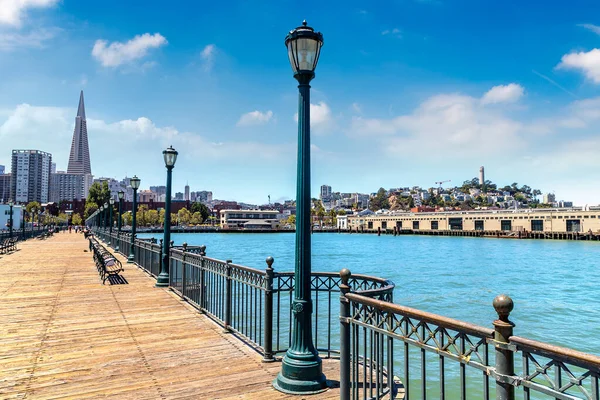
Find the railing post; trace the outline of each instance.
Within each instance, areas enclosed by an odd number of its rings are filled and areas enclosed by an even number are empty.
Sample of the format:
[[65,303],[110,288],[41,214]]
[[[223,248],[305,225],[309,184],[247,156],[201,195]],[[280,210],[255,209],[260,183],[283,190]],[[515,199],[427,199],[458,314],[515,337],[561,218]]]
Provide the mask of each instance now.
[[186,267],[185,262],[187,247],[188,246],[186,242],[184,242],[182,246],[183,246],[182,262],[181,261],[182,267],[182,276],[181,274],[182,280],[182,287],[181,294],[184,299],[185,299],[186,287]]
[[496,353],[495,352],[496,386],[496,400],[514,400],[514,388],[512,381],[514,374],[514,353],[509,347],[509,339],[513,334],[514,325],[508,318],[511,311],[513,310],[514,304],[511,298],[506,295],[499,295],[494,299],[493,304],[499,318],[493,322],[495,330],[494,338]]
[[199,285],[200,287],[200,298],[199,300],[200,304],[200,309],[203,313],[206,305],[205,292],[206,292],[205,287],[205,260],[204,258],[206,254],[206,246],[201,244],[200,249],[201,262],[200,269]]
[[265,288],[264,325],[264,353],[262,362],[271,362],[275,361],[272,348],[273,344],[272,342],[273,332],[273,292],[274,270],[272,267],[274,261],[273,257],[268,256],[266,260],[267,265],[266,272]]
[[226,269],[225,302],[225,331],[226,333],[230,332],[232,311],[232,294],[231,268],[230,264],[233,260],[226,260]]
[[351,271],[345,268],[340,271],[341,283],[339,287],[340,289],[340,400],[346,400],[350,399],[350,325],[349,321],[350,315],[350,304],[345,295],[350,292],[349,280],[351,276]]
[[[159,258],[159,266],[158,270],[160,271],[160,263],[162,262],[163,254],[163,239],[160,239],[160,243]],[[152,268],[151,267],[149,272],[151,276],[152,274]]]

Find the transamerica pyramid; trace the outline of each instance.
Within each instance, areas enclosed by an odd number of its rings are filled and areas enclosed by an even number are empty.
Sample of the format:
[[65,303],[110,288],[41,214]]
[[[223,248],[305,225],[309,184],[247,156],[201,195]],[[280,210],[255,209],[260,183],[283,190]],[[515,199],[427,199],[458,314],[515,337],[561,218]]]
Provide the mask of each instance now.
[[91,174],[91,169],[86,122],[83,92],[81,90],[77,115],[75,121],[75,126],[67,171],[69,174]]

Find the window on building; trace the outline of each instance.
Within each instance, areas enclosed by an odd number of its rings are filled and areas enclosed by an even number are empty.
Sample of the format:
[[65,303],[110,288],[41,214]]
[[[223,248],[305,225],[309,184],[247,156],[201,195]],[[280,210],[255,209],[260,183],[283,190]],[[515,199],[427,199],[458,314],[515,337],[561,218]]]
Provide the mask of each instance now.
[[402,227],[402,221],[396,221],[396,227],[397,229],[401,229]]
[[484,221],[482,220],[475,220],[474,222],[475,226],[475,230],[478,231],[483,231],[484,229]]
[[387,229],[387,223],[386,221],[382,221],[381,224],[382,229]]
[[449,218],[449,226],[451,230],[462,230],[463,228],[463,219],[461,218]]
[[370,221],[366,224],[368,225],[368,229],[373,229],[373,223],[374,222]]
[[504,231],[511,231],[512,229],[512,221],[510,220],[501,220],[501,230]]
[[413,229],[419,229],[419,221],[413,221],[412,226],[413,224]]
[[534,231],[543,231],[543,220],[531,220],[531,230]]
[[438,225],[438,221],[431,221],[431,228],[432,230],[436,230],[439,229]]
[[566,228],[567,232],[581,232],[581,225],[580,220],[576,219],[570,219],[566,220]]

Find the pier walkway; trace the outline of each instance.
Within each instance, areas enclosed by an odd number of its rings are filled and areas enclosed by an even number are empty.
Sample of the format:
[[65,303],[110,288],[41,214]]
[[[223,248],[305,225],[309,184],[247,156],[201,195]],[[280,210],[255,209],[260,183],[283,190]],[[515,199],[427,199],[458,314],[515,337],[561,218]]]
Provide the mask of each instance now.
[[[270,386],[281,366],[280,362],[261,364],[261,357],[253,350],[167,290],[155,288],[153,280],[136,266],[127,263],[119,256],[125,267],[123,283],[102,285],[87,244],[81,234],[60,233],[46,240],[30,240],[19,244],[19,251],[0,257],[0,399],[96,398],[141,399],[269,399],[300,398],[283,395]],[[339,376],[337,361],[324,361],[324,371],[329,378]],[[311,398],[339,398],[339,389],[332,389]]]

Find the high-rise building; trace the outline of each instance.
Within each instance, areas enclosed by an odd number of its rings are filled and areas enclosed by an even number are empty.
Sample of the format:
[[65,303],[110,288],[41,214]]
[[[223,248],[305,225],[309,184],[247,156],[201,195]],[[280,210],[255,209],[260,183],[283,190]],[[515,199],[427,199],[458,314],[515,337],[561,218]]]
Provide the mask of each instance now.
[[166,194],[166,186],[149,186],[151,187],[149,189],[153,192],[157,194],[157,196],[164,195]]
[[84,102],[83,91],[81,91],[77,115],[75,121],[75,125],[70,154],[67,171],[70,174],[79,174],[83,175],[87,174],[91,174],[91,168],[88,141],[87,129]]
[[329,201],[331,197],[332,191],[332,190],[331,186],[326,185],[322,185],[320,189],[320,199],[323,201]]
[[11,195],[14,201],[21,203],[28,203],[34,201],[42,203],[47,203],[49,199],[50,177],[52,158],[51,154],[37,150],[12,150],[12,163],[11,168],[12,172],[11,183]]
[[208,203],[212,202],[213,198],[213,194],[212,191],[197,191],[199,192],[195,192],[196,196],[194,201],[204,203]]
[[547,193],[543,195],[543,200],[542,200],[544,204],[552,204],[556,202],[555,198],[555,194],[551,193]]
[[10,173],[8,174],[0,174],[0,203],[7,203],[11,198],[10,189],[11,191],[11,175]]
[[55,174],[57,172],[56,167],[56,163],[52,162],[54,163],[51,163],[51,174]]
[[184,194],[181,192],[176,192],[174,200],[181,201],[185,200],[184,199]]
[[77,200],[78,201],[86,197],[87,197],[87,191],[84,197],[84,181],[85,175],[77,174],[70,174],[60,170],[58,173],[51,174],[50,193],[49,201],[57,203],[64,200],[69,201]]
[[5,167],[4,165],[0,165],[0,175],[6,174],[5,173]]
[[188,184],[186,182],[185,190],[184,188],[185,196],[185,200],[188,201],[190,200],[190,188]]

